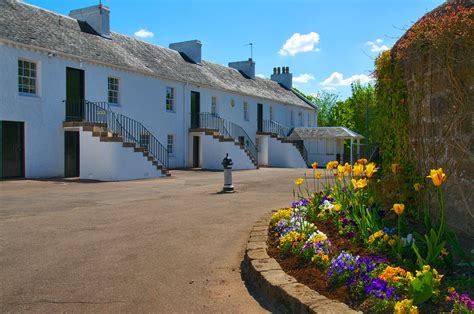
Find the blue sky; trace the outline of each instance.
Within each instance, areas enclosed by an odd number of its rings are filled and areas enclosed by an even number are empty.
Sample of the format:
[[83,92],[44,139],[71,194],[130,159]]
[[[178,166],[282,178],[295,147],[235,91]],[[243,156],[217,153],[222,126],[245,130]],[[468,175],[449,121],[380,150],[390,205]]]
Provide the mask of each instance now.
[[[107,5],[111,10],[111,27],[113,31],[133,36],[140,36],[144,40],[167,48],[169,43],[193,39],[200,39],[203,45],[202,55],[204,59],[225,65],[229,62],[244,60],[250,57],[250,48],[244,44],[253,42],[253,57],[256,63],[256,73],[269,78],[274,66],[289,66],[294,78],[294,85],[305,93],[314,94],[323,89],[340,94],[341,100],[350,94],[350,82],[356,79],[367,82],[373,69],[373,61],[380,51],[388,48],[420,17],[443,2],[442,0],[251,0],[202,0],[198,1],[170,0],[163,1],[143,0],[103,0],[103,4]],[[97,4],[99,0],[78,0],[62,1],[40,0],[26,0],[26,2],[66,15],[70,10]]]

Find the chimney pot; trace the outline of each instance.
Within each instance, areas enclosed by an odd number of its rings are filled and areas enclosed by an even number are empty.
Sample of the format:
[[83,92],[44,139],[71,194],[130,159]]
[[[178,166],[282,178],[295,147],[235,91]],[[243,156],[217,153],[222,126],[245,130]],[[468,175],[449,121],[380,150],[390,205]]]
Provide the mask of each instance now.
[[277,75],[280,75],[280,72],[281,70],[279,66],[277,69]]

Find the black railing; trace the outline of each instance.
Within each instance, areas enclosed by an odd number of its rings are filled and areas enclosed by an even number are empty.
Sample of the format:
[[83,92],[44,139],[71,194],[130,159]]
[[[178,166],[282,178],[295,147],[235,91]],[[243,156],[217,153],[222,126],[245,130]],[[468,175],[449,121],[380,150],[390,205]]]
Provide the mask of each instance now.
[[258,161],[258,152],[257,148],[252,140],[248,135],[244,129],[240,126],[230,121],[224,119],[220,117],[216,114],[208,113],[191,113],[191,129],[199,129],[214,130],[218,132],[225,137],[233,139],[238,142],[247,149],[247,150],[256,162]]
[[274,134],[281,138],[285,138],[288,136],[289,132],[290,129],[273,120],[263,120],[263,125],[262,132]]
[[116,135],[122,137],[124,143],[131,143],[138,147],[143,147],[153,157],[167,169],[169,166],[169,155],[167,150],[157,139],[144,125],[137,121],[121,114],[113,112],[107,103],[103,102],[91,102],[84,100],[74,101],[66,100],[66,121],[81,121],[101,125]]

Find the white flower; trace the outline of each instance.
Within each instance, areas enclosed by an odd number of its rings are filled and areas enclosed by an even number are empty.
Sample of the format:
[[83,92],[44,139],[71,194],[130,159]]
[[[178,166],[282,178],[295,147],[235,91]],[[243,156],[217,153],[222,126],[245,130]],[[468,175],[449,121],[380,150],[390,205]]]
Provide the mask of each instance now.
[[324,210],[330,210],[334,209],[335,206],[330,202],[327,200],[325,200],[319,207],[319,209]]
[[412,234],[408,234],[407,237],[401,238],[401,240],[404,246],[408,246],[413,244],[414,242],[415,244],[415,239]]

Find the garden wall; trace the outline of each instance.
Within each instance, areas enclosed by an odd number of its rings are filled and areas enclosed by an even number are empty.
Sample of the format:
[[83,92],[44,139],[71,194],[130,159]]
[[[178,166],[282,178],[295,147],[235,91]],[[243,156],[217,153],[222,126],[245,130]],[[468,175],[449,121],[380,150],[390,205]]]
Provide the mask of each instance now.
[[[473,114],[474,100],[474,27],[473,22],[474,2],[467,0],[462,1],[448,1],[422,18],[398,41],[392,50],[392,54],[403,70],[407,94],[407,106],[409,117],[409,144],[412,159],[419,174],[428,174],[430,169],[441,167],[448,176],[444,192],[447,208],[447,221],[451,228],[466,235],[472,240],[474,233],[474,197],[473,193],[474,181],[474,143],[472,135],[474,120]],[[428,193],[424,196],[431,200],[431,212],[437,217],[436,195]]]

